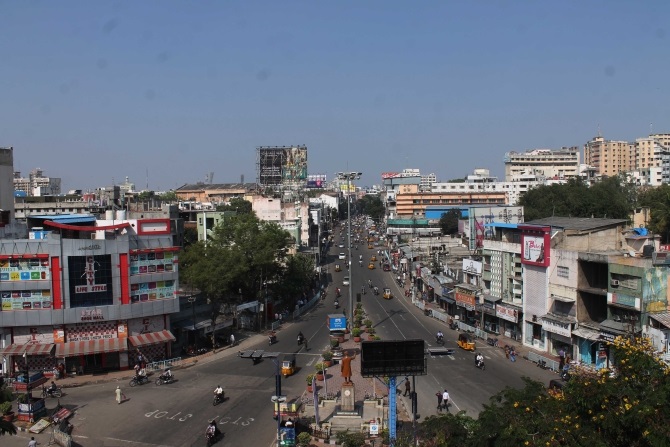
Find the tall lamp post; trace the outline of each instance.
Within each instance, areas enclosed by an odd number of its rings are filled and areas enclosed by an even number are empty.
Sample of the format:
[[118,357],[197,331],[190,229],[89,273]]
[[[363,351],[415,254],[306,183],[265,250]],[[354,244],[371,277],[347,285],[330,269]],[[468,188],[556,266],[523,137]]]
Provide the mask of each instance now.
[[362,173],[358,172],[339,172],[337,176],[339,180],[346,180],[347,184],[347,223],[348,239],[347,237],[348,245],[348,254],[349,276],[350,276],[348,297],[349,299],[349,311],[348,326],[350,330],[352,328],[354,311],[353,300],[353,271],[351,255],[351,212],[350,189],[351,180],[361,179]]

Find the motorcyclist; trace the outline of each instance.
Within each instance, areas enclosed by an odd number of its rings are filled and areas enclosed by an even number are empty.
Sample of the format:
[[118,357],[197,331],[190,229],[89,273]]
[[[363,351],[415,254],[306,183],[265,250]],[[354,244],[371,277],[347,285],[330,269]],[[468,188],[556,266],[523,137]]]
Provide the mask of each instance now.
[[220,430],[219,430],[215,420],[211,420],[208,426],[208,432],[210,432],[210,429],[213,429],[213,432],[214,436],[218,436],[220,434]]
[[436,339],[438,342],[442,342],[444,336],[441,330],[438,330],[436,334]]
[[336,288],[336,296],[339,297],[341,296],[341,290],[338,286],[338,288]]
[[276,332],[274,331],[272,331],[269,336],[269,340],[270,344],[275,343],[276,341]]
[[363,261],[362,260],[363,256],[361,255],[363,254],[359,255],[359,260]]
[[335,300],[334,303],[335,308],[337,309],[339,306],[339,301],[337,300]]
[[377,286],[375,286],[374,289],[374,294],[377,295],[379,294],[379,290]]
[[220,384],[215,388],[214,392],[215,396],[220,400],[223,401],[223,394],[224,392]]
[[475,359],[475,363],[477,367],[479,367],[483,364],[484,360],[484,358],[482,354],[478,352],[476,355]]
[[167,368],[162,375],[163,378],[167,380],[171,380],[173,376],[170,368]]
[[57,386],[54,381],[51,381],[51,385],[50,386],[47,390],[48,394],[53,394],[56,390],[57,392]]
[[363,286],[362,285],[361,292],[364,296],[366,292],[366,290],[364,286]]
[[304,336],[302,332],[300,331],[297,337],[298,339],[298,343],[301,344],[302,344],[304,340]]

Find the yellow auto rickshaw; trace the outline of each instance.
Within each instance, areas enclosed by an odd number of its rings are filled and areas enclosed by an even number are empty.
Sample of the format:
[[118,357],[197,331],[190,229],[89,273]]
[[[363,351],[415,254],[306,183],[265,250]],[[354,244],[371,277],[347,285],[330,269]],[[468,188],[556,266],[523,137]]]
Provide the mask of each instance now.
[[370,262],[368,265],[368,269],[373,270],[376,268],[374,262]]
[[341,266],[338,264],[336,264],[335,267],[335,272],[340,272],[341,270]]
[[295,361],[293,360],[283,360],[282,365],[282,374],[285,378],[294,374],[295,370]]
[[383,293],[383,298],[386,299],[390,299],[392,298],[391,289],[389,288],[384,288]]
[[368,244],[368,249],[373,249],[374,248],[372,244]]
[[457,343],[459,347],[465,350],[470,351],[474,351],[476,347],[475,344],[474,338],[471,334],[465,333],[461,333],[458,338]]
[[374,255],[372,255],[370,259],[371,262],[375,262],[377,261],[377,257]]

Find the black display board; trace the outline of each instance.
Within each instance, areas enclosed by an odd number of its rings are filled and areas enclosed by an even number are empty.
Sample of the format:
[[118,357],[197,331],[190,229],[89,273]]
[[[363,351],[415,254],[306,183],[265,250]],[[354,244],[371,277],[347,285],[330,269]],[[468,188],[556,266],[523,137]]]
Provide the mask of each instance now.
[[425,342],[421,339],[416,339],[412,340],[399,340],[365,341],[361,343],[361,375],[365,377],[423,375],[427,375],[427,363],[425,353]]

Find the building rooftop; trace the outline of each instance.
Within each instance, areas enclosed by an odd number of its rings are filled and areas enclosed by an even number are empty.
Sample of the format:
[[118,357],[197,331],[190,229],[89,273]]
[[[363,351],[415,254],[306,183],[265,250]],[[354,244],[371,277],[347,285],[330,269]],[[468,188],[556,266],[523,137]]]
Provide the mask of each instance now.
[[622,225],[626,225],[629,221],[626,219],[590,218],[574,217],[562,217],[554,216],[525,222],[523,225],[540,225],[549,226],[566,230],[585,231],[590,231],[617,226]]

